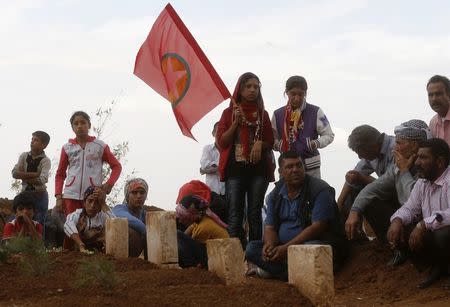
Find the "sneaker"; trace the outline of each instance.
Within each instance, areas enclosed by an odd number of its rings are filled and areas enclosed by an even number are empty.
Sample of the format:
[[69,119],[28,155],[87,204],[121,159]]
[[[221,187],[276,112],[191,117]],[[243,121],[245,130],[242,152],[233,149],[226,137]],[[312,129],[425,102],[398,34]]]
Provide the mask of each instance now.
[[396,267],[402,265],[407,259],[407,253],[403,250],[397,250],[397,248],[394,252],[392,259],[387,263],[387,266],[392,267]]
[[247,262],[247,269],[245,274],[246,276],[250,276],[257,275],[257,266],[254,264],[250,262]]
[[256,270],[256,275],[261,278],[268,279],[274,278],[272,277],[274,276],[270,273],[264,270],[259,267],[257,267]]

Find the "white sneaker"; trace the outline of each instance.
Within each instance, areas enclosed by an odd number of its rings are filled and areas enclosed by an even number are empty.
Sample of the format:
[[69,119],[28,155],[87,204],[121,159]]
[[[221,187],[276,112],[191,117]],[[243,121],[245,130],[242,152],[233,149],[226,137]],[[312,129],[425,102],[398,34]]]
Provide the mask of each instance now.
[[256,275],[261,278],[268,279],[274,278],[272,277],[274,276],[270,273],[264,270],[259,267],[257,267],[256,270]]

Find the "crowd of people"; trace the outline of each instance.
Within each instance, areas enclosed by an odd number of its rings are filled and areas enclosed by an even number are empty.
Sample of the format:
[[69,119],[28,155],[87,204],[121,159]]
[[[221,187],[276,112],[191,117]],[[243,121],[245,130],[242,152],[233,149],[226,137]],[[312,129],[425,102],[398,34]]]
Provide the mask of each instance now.
[[[194,179],[181,187],[176,201],[177,231],[180,267],[207,267],[206,240],[233,237],[239,238],[244,249],[248,266],[247,274],[287,280],[287,249],[292,244],[326,244],[332,246],[334,270],[338,270],[347,259],[351,244],[369,240],[362,225],[364,219],[374,231],[377,241],[391,249],[393,257],[387,265],[397,266],[409,259],[420,270],[429,268],[429,276],[417,286],[423,289],[449,273],[450,255],[450,149],[450,80],[444,76],[434,75],[426,85],[430,107],[436,112],[429,125],[419,119],[409,119],[394,127],[392,136],[368,125],[355,127],[348,138],[348,146],[361,160],[345,174],[345,182],[336,202],[335,189],[321,179],[321,161],[319,151],[333,142],[334,136],[329,120],[321,108],[307,102],[307,81],[301,75],[288,78],[285,89],[286,104],[275,111],[271,118],[265,109],[259,77],[252,73],[245,73],[238,80],[229,105],[213,128],[214,143],[204,147],[200,163],[200,174],[206,174],[206,183]],[[11,173],[14,178],[22,180],[22,192],[15,197],[13,204],[15,218],[4,226],[3,243],[16,236],[28,236],[34,239],[44,239],[47,219],[62,219],[64,234],[63,247],[80,251],[105,250],[105,220],[112,217],[127,217],[129,224],[129,256],[147,258],[145,211],[144,205],[150,188],[143,178],[132,178],[125,183],[123,204],[106,204],[106,196],[120,176],[121,166],[107,144],[89,135],[91,124],[89,114],[77,110],[69,120],[76,137],[63,145],[55,180],[56,204],[49,218],[46,184],[49,178],[50,162],[44,151],[51,137],[43,131],[33,132],[30,151],[21,154]],[[274,151],[278,151],[278,179],[273,190],[266,196],[269,183],[275,181],[276,164]],[[104,162],[110,166],[111,173],[105,182],[102,170]],[[266,216],[263,222],[263,207]]]

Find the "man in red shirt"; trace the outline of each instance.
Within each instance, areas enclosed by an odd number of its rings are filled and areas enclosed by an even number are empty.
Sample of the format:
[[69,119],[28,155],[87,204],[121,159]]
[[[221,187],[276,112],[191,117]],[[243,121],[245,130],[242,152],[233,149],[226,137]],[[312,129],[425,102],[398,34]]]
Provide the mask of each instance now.
[[43,226],[36,221],[32,220],[33,214],[34,216],[35,200],[33,194],[29,192],[22,192],[15,197],[13,203],[13,209],[15,212],[15,219],[5,225],[3,232],[2,243],[14,237],[21,236],[27,236],[33,239],[42,239],[42,234]]

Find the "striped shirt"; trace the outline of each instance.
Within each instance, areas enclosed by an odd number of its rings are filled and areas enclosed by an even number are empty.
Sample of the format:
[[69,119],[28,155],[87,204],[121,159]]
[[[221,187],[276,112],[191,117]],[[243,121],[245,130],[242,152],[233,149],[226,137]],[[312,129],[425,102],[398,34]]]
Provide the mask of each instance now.
[[[450,167],[448,167],[444,173],[437,179],[433,182],[425,179],[419,179],[416,183],[406,203],[395,212],[391,218],[391,221],[396,218],[401,219],[404,225],[420,222],[423,218],[426,228],[430,230],[435,230],[447,225],[450,225]],[[440,214],[444,219],[440,222],[436,220],[436,214]]]
[[449,145],[450,147],[450,109],[449,109],[445,117],[441,117],[437,114],[431,119],[430,124],[429,126],[433,137],[438,138],[440,138],[446,141]]

